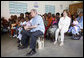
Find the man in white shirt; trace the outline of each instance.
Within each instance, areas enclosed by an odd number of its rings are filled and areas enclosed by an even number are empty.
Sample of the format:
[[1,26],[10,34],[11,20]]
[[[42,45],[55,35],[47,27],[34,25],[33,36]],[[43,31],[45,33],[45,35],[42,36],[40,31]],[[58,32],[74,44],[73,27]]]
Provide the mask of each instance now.
[[54,44],[58,43],[57,42],[57,39],[60,31],[61,37],[61,41],[60,45],[61,47],[64,43],[64,33],[66,33],[67,32],[70,25],[71,20],[72,19],[67,16],[67,11],[65,9],[63,12],[63,17],[60,18],[60,20],[58,24],[58,28],[55,33],[55,40]]

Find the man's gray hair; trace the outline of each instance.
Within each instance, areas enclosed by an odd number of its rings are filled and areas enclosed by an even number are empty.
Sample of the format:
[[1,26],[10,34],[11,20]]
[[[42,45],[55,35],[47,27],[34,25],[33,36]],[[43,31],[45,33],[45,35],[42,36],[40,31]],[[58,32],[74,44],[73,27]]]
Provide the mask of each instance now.
[[37,10],[35,9],[30,9],[33,11],[37,13]]

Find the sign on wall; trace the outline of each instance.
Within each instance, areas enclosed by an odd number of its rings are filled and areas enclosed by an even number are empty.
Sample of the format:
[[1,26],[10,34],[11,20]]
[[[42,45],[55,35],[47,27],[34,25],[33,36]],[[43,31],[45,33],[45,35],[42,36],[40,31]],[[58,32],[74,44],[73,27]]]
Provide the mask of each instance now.
[[49,5],[45,5],[45,13],[47,13],[52,12],[50,13],[55,14],[55,6]]
[[38,3],[36,1],[34,4],[34,8],[38,8]]
[[18,14],[27,12],[27,3],[23,3],[15,2],[9,2],[9,10],[10,14]]

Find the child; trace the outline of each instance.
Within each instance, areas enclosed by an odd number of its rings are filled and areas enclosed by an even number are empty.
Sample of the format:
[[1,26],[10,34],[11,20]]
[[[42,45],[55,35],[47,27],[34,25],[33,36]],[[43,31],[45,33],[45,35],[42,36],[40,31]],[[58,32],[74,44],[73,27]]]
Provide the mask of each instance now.
[[[26,28],[30,26],[31,26],[31,25],[30,21],[27,21],[26,24],[27,25],[23,27]],[[28,29],[26,30],[31,30],[29,29]]]
[[79,22],[75,19],[74,18],[73,25],[76,25],[72,27],[74,27],[76,32],[77,32],[78,26],[77,28],[78,23]]
[[24,21],[24,18],[22,18],[20,24],[19,25],[18,32],[19,30],[18,34],[17,38],[18,38],[19,45],[18,46],[22,45],[21,44],[21,36],[22,38],[21,32],[23,28],[24,25],[26,25],[26,21]]
[[13,36],[14,37],[15,26],[14,28],[15,24],[16,26],[16,21],[14,21],[14,16],[12,14],[11,17],[9,19],[9,28],[10,30],[9,31],[12,37]]
[[22,46],[21,41],[22,35],[21,34],[22,28],[20,26],[18,29],[19,32],[17,33],[20,35],[17,36],[19,43],[18,48],[21,44]]
[[78,27],[78,22],[76,18],[73,20],[73,21],[72,25],[69,30],[68,32],[72,32],[72,34],[79,34],[78,31],[79,33],[78,29],[81,27],[79,25]]
[[14,38],[15,37],[14,33],[16,24],[15,21],[12,25],[11,23],[11,34]]

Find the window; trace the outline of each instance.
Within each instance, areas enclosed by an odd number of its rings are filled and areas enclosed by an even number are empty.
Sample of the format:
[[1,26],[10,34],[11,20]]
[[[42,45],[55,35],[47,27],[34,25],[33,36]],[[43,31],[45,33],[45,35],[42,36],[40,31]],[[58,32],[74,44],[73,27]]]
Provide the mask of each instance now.
[[55,6],[49,5],[45,5],[45,13],[47,13],[52,12],[50,13],[55,14]]
[[27,4],[25,3],[13,2],[9,2],[9,10],[10,14],[18,14],[27,12]]

